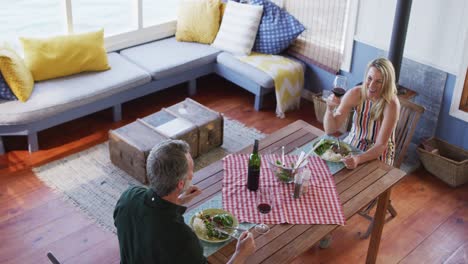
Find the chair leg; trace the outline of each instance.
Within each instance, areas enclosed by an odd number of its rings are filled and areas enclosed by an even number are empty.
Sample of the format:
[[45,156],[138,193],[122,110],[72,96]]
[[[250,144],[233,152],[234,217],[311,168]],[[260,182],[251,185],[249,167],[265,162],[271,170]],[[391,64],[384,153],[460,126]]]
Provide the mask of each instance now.
[[369,237],[371,234],[375,223],[375,219],[374,218],[369,216],[371,219],[370,218],[370,223],[368,227],[368,228],[364,234],[360,234],[360,233],[359,231],[359,236],[361,239],[365,239],[369,238]]
[[393,206],[391,202],[391,200],[389,200],[388,208],[388,212],[391,214],[391,218],[393,218],[397,216],[397,214],[396,210]]
[[374,200],[370,202],[368,206],[363,210],[362,210],[359,212],[358,212],[361,216],[365,217],[369,215],[370,210],[375,207],[377,203],[377,199],[374,199]]
[[[375,221],[374,217],[369,214],[370,210],[372,210],[372,208],[376,206],[378,200],[376,199],[375,199],[364,209],[357,213],[370,221],[368,228],[365,233],[363,233],[359,232],[359,237],[362,239],[366,239],[371,235],[375,222]],[[390,216],[385,221],[387,222],[397,216],[397,214],[396,210],[391,203],[391,200],[388,201],[387,211],[389,212]]]

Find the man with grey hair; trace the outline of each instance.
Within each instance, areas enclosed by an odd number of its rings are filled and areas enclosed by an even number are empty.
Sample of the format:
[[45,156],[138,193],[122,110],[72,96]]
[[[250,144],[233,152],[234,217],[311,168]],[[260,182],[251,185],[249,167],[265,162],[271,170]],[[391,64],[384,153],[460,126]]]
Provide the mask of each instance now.
[[[119,240],[121,263],[206,263],[207,259],[203,255],[203,249],[197,237],[190,227],[186,225],[182,216],[186,209],[183,205],[189,202],[202,191],[196,186],[192,185],[193,171],[193,162],[188,144],[180,140],[168,140],[154,147],[147,158],[147,172],[150,188],[138,186],[131,187],[122,194],[116,206],[114,213],[114,220]],[[238,239],[236,250],[229,263],[243,263],[255,250],[255,245],[252,234],[245,231]]]

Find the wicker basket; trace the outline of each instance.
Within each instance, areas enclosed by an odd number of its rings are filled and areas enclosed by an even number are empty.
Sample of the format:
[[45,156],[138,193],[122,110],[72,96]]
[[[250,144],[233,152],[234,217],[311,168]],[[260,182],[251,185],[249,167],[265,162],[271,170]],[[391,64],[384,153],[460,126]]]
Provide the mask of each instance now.
[[442,140],[435,138],[430,138],[419,146],[417,150],[423,165],[426,170],[451,186],[456,187],[468,182],[468,151],[450,144]]
[[[322,97],[322,93],[315,94],[315,92],[312,96],[314,106],[315,116],[317,120],[321,123],[323,123],[324,116],[326,109],[326,103],[324,99]],[[342,133],[343,133],[350,130],[352,122],[351,123],[352,117],[352,111],[350,114],[343,124],[338,130]]]

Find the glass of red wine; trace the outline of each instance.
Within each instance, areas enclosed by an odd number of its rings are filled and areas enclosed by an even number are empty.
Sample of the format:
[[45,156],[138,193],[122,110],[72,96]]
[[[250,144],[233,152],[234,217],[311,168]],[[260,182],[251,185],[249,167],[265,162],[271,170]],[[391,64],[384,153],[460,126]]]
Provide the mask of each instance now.
[[256,200],[257,210],[260,212],[261,216],[261,223],[257,224],[255,227],[255,231],[261,234],[266,234],[270,229],[268,225],[264,223],[264,215],[268,214],[271,210],[273,205],[273,197],[270,190],[267,188],[261,188],[257,191],[256,196],[257,194]]
[[347,79],[345,76],[341,75],[336,75],[333,83],[333,87],[332,91],[337,97],[341,97],[346,93],[347,87]]

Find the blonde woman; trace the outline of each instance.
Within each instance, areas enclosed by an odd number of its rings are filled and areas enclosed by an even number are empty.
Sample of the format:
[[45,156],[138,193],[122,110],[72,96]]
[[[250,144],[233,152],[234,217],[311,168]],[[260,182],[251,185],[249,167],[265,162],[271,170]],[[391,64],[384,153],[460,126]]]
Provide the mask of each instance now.
[[363,84],[350,89],[341,100],[332,94],[327,99],[327,107],[324,119],[324,126],[326,134],[332,134],[336,132],[338,127],[344,122],[350,111],[354,111],[352,127],[350,133],[343,141],[364,151],[362,154],[349,156],[342,159],[343,162],[348,169],[354,169],[360,164],[375,159],[379,159],[392,166],[394,157],[394,132],[399,117],[400,105],[397,95],[397,91],[395,83],[395,72],[392,64],[387,58],[378,58],[369,63],[364,76]]

